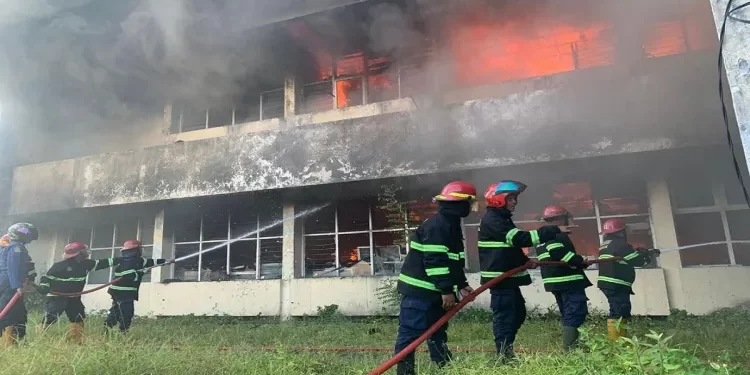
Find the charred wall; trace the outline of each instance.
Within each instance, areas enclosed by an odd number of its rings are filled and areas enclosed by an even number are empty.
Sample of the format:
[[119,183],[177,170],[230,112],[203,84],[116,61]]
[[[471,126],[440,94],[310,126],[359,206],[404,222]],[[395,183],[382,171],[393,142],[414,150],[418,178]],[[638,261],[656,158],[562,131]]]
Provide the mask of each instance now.
[[695,74],[685,75],[685,69],[676,70],[667,68],[649,72],[619,74],[614,70],[557,87],[532,88],[500,98],[480,99],[442,107],[421,107],[416,110],[319,124],[303,124],[296,115],[281,120],[280,130],[229,136],[148,148],[131,152],[120,152],[15,168],[9,214],[17,214],[273,189],[529,163],[666,149],[723,142],[720,115],[713,91],[704,88],[714,80],[710,72],[698,68]]

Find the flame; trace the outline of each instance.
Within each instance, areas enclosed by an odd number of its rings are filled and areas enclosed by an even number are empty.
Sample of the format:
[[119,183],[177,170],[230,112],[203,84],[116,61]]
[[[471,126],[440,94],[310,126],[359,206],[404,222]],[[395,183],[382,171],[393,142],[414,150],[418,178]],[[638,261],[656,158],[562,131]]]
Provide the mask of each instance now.
[[354,249],[350,250],[348,260],[352,262],[358,261],[359,260],[357,250],[355,247]]
[[341,108],[348,107],[351,103],[349,101],[350,93],[353,89],[354,83],[352,80],[346,80],[342,81],[336,81],[336,90],[337,108]]
[[[521,5],[504,7],[500,16],[495,10],[478,7],[464,7],[464,13],[450,16],[446,22],[447,38],[440,48],[446,47],[452,58],[453,78],[457,86],[476,86],[557,74],[583,69],[612,65],[617,63],[618,49],[615,36],[620,30],[604,15],[579,16],[580,7],[569,7],[557,13],[541,13],[525,3]],[[367,55],[361,50],[341,56],[331,53],[329,43],[304,21],[289,22],[287,31],[294,38],[302,42],[310,51],[316,63],[320,81],[335,79],[336,108],[362,104],[357,96],[364,87],[362,77],[367,76],[368,93],[379,92],[391,99],[396,79],[386,74],[395,74],[399,69],[388,70],[392,65],[401,67],[401,90],[409,89],[409,82],[420,81],[419,74],[423,69],[409,70],[406,61],[393,61],[388,57]],[[642,58],[653,58],[679,54],[691,51],[715,48],[716,40],[710,4],[698,1],[677,10],[670,16],[644,25],[641,30],[626,30],[627,33],[641,33]],[[423,53],[435,46],[427,42],[418,49]]]
[[[590,19],[584,22],[569,14],[535,14],[532,20],[529,14],[534,9],[514,8],[505,9],[501,18],[489,11],[470,12],[456,17],[450,28],[450,48],[454,57],[455,75],[458,85],[478,85],[550,75],[581,69],[610,65],[616,62],[615,28],[608,19]],[[713,30],[707,15],[711,14],[707,4],[699,3],[683,12],[679,12],[670,18],[648,24],[643,31],[643,57],[659,57],[684,53],[688,51],[713,47],[709,41]]]

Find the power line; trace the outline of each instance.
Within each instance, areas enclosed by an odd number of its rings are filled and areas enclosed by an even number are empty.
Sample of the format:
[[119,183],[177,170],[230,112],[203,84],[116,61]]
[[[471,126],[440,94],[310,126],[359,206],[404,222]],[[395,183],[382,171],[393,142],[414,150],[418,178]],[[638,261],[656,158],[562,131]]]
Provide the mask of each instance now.
[[734,15],[738,11],[746,7],[750,6],[750,1],[744,3],[732,9],[733,0],[729,0],[724,15],[720,31],[719,42],[718,65],[719,82],[718,86],[723,118],[726,130],[728,144],[731,152],[736,175],[741,186],[746,203],[750,206],[750,197],[747,190],[740,166],[735,153],[734,143],[731,136],[729,119],[723,89],[723,72],[724,68],[723,57],[723,48],[724,44],[727,21],[729,19],[743,23],[750,24],[750,20],[740,18]]

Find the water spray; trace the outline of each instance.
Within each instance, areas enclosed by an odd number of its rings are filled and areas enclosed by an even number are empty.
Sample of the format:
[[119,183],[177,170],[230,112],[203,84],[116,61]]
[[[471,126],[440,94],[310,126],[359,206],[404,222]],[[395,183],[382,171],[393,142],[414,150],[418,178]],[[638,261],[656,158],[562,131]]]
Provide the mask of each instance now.
[[718,241],[702,243],[689,245],[680,246],[671,248],[663,249],[659,249],[661,254],[677,251],[693,248],[708,246],[715,245],[719,245],[731,243],[736,244],[750,244],[750,240],[735,240],[731,241]]
[[[230,244],[247,238],[277,226],[287,221],[297,219],[316,212],[330,205],[330,202],[322,205],[305,210],[296,214],[292,217],[278,220],[263,227],[244,234],[240,236],[218,244],[207,249],[175,259],[169,262],[156,265],[139,270],[139,272],[146,272],[154,268],[160,267],[193,258],[202,254],[219,249]],[[50,292],[55,295],[71,297],[84,295],[104,288],[121,280],[123,278],[116,278],[106,283],[98,286],[92,289],[75,293]],[[12,305],[14,301],[12,301],[8,306]]]
[[[233,243],[255,235],[259,233],[275,227],[287,221],[297,219],[316,212],[330,205],[330,202],[322,205],[305,210],[296,214],[292,217],[278,220],[261,228],[250,231],[240,236],[218,244],[211,247],[192,254],[191,254],[174,259],[170,264],[179,262],[196,257],[203,254],[216,250]],[[165,265],[166,264],[161,264],[146,268],[142,270],[144,272],[151,269]]]

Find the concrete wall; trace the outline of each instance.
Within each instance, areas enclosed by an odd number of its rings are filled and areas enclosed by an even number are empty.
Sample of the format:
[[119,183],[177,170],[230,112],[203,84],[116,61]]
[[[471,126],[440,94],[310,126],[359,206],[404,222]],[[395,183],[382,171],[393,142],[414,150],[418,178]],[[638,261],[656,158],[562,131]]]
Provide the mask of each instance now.
[[[224,282],[193,282],[164,284],[160,283],[144,283],[141,287],[139,299],[136,310],[138,314],[143,316],[150,315],[172,316],[193,314],[198,315],[265,316],[278,316],[280,312],[280,282],[276,280],[262,281]],[[109,309],[111,302],[110,296],[104,291],[89,294],[83,297],[84,303],[90,311]]]
[[[716,131],[716,120],[720,118],[713,94],[703,88],[714,81],[712,72],[704,74],[705,65],[698,64],[689,74],[670,66],[624,75],[611,70],[612,75],[594,80],[581,78],[560,87],[524,91],[504,97],[469,101],[450,106],[398,112],[410,108],[401,101],[310,115],[292,116],[267,126],[279,129],[253,133],[241,133],[210,129],[206,132],[227,132],[225,136],[149,148],[135,152],[122,152],[15,168],[9,214],[18,214],[179,198],[253,191],[480,168],[666,149],[723,142],[722,133]],[[673,95],[674,92],[691,92],[695,95]],[[689,65],[698,63],[687,59],[681,63]]]
[[682,294],[681,305],[675,305],[674,308],[682,309],[694,314],[706,314],[721,308],[736,306],[750,306],[750,267],[736,266],[738,267],[720,267],[684,268],[679,270],[681,283],[673,287],[679,289]]

